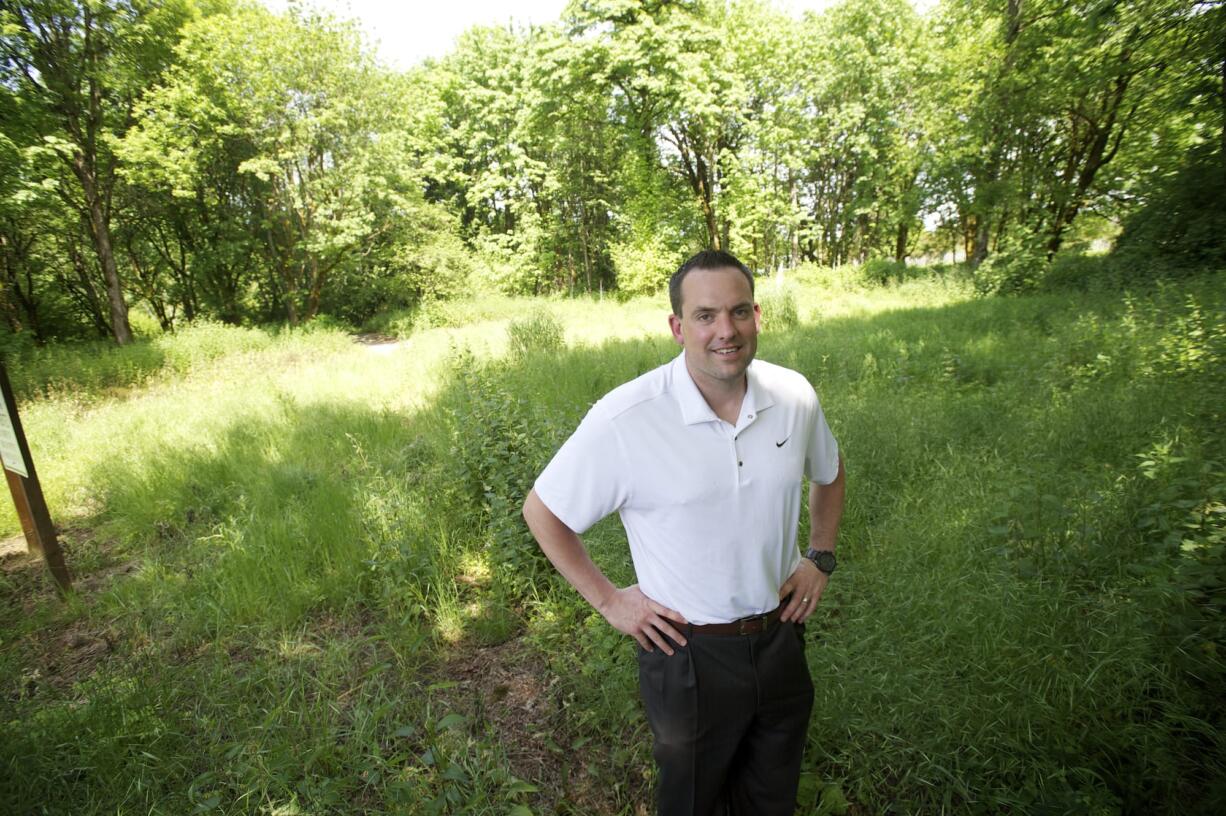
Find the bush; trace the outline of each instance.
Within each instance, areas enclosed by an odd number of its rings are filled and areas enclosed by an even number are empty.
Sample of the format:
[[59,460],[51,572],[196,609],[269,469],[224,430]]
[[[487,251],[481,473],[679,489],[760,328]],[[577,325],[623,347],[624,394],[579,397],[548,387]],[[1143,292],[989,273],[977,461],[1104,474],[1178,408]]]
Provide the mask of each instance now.
[[866,281],[870,283],[885,285],[892,281],[903,282],[907,276],[907,268],[905,263],[883,258],[871,259],[863,265],[863,274]]
[[129,319],[129,325],[134,335],[139,338],[154,338],[163,334],[163,330],[157,318],[143,308],[131,308],[128,315]]
[[1115,271],[1109,259],[1105,256],[1089,256],[1081,254],[1064,254],[1056,257],[1052,262],[1047,273],[1042,280],[1042,288],[1052,290],[1070,290],[1087,291],[1094,287],[1096,281],[1100,281],[1105,277],[1114,275]]
[[465,350],[449,362],[454,389],[442,398],[450,432],[452,460],[463,498],[476,513],[488,544],[501,595],[522,599],[548,585],[554,571],[524,524],[519,511],[532,484],[555,448],[557,434],[538,408],[516,396],[507,389],[494,368],[482,366]]
[[849,291],[864,288],[863,270],[859,267],[853,265],[829,266],[820,266],[810,262],[799,264],[790,274],[790,280],[808,289],[839,291]]
[[399,248],[390,259],[370,268],[364,266],[339,270],[325,291],[323,311],[354,325],[363,325],[376,321],[381,314],[415,309],[425,300],[453,298],[464,293],[469,285],[473,264],[461,240],[450,233],[441,233],[422,244]]
[[619,291],[625,297],[655,293],[665,286],[672,274],[680,264],[674,253],[669,252],[658,238],[650,238],[644,241],[612,244],[610,250]]
[[562,324],[547,310],[541,309],[523,318],[511,320],[507,328],[509,345],[508,350],[510,355],[515,358],[522,358],[536,352],[556,352],[564,347],[564,330]]
[[1032,247],[1018,247],[1013,249],[1000,251],[991,255],[973,271],[974,288],[981,294],[1018,294],[1036,289],[1043,279],[1048,267],[1048,263],[1042,251]]
[[[172,334],[166,334],[152,341],[153,346],[160,354],[168,368],[181,372],[231,353],[257,351],[270,347],[273,338],[265,331],[260,329],[234,326],[201,319]],[[317,329],[322,329],[328,321],[320,315],[310,325],[314,326],[318,321]]]
[[759,291],[757,297],[758,304],[761,307],[764,325],[769,328],[785,329],[795,327],[799,322],[798,312],[795,295],[790,287],[784,286],[771,285]]
[[1221,183],[1223,158],[1205,146],[1190,158],[1187,165],[1177,174],[1160,184],[1157,192],[1144,207],[1132,214],[1125,222],[1116,246],[1117,253],[1130,258],[1160,260],[1159,269],[1166,266],[1219,267],[1226,265],[1226,190]]
[[32,332],[28,331],[13,332],[5,328],[0,328],[0,354],[6,359],[13,356],[32,354],[37,346],[37,342]]
[[542,277],[533,260],[535,250],[530,239],[508,234],[483,235],[477,239],[478,248],[477,259],[473,269],[472,277],[475,287],[480,290],[510,294],[533,294],[541,287]]

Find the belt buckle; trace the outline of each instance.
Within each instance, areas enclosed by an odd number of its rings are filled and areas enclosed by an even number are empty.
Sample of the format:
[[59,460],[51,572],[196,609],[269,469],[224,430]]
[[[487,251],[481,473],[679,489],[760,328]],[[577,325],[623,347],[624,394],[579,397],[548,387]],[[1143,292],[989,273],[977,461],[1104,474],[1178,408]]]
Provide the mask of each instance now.
[[[758,616],[748,618],[740,620],[738,634],[743,635],[766,631],[769,614],[763,614]],[[756,629],[748,628],[754,624],[759,624],[760,628]]]

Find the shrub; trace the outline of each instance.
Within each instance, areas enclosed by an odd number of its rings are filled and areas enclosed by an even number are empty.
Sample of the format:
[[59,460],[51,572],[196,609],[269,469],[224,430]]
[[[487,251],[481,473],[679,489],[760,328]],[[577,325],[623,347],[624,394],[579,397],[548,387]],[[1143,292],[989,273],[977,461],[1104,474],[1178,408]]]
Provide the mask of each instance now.
[[846,291],[863,288],[863,271],[858,266],[848,265],[829,267],[807,262],[801,264],[790,273],[790,280],[807,288],[816,289]]
[[1104,278],[1114,276],[1115,271],[1110,260],[1104,256],[1089,256],[1081,254],[1066,254],[1055,257],[1041,283],[1042,289],[1088,291]]
[[499,292],[506,294],[533,294],[540,288],[542,277],[533,260],[535,249],[530,235],[526,237],[513,235],[499,234],[482,236],[477,240],[478,248],[477,258],[472,271],[473,286],[479,290]]
[[772,285],[763,288],[757,294],[757,299],[762,311],[764,324],[769,328],[785,329],[795,327],[799,321],[798,312],[795,295],[790,287],[784,286]]
[[558,319],[545,309],[540,309],[523,318],[513,319],[507,327],[509,345],[508,350],[510,355],[515,358],[522,358],[536,352],[556,352],[564,347],[564,330]]
[[675,254],[668,251],[658,238],[650,238],[644,241],[612,244],[610,250],[619,291],[625,297],[655,293],[665,286],[679,264]]
[[381,312],[369,318],[361,324],[360,331],[391,335],[401,338],[408,338],[418,326],[425,309],[423,305],[416,305],[412,307]]
[[[262,350],[272,345],[272,338],[267,332],[256,328],[239,327],[206,320],[199,320],[173,334],[165,334],[151,342],[164,360],[166,366],[178,371],[184,371],[227,354]],[[320,316],[315,321],[322,321],[317,328],[323,328],[326,321]]]
[[15,391],[23,400],[47,395],[57,391],[96,392],[102,389],[137,385],[162,371],[182,372],[232,353],[259,351],[270,346],[274,340],[266,331],[202,320],[185,326],[174,333],[161,334],[151,340],[141,339],[121,348],[108,340],[52,344],[45,346],[33,346],[9,357],[6,361]]
[[164,333],[157,318],[143,308],[131,308],[128,315],[130,328],[136,337],[156,337]]
[[1210,148],[1211,142],[1191,155],[1186,166],[1176,174],[1157,183],[1157,190],[1145,206],[1133,213],[1125,222],[1116,246],[1117,252],[1132,258],[1153,259],[1162,262],[1156,267],[1159,271],[1168,266],[1219,267],[1226,263],[1226,194],[1221,183],[1221,156]]
[[1017,294],[1034,290],[1041,283],[1049,265],[1041,250],[1031,247],[1019,247],[1009,250],[1003,250],[989,256],[973,273],[975,290],[981,294]]
[[865,280],[870,283],[885,285],[889,283],[892,279],[898,282],[904,281],[907,276],[907,268],[905,263],[883,258],[877,258],[868,260],[863,266],[863,275]]
[[490,548],[492,566],[497,570],[499,591],[511,596],[525,596],[547,585],[554,572],[524,524],[519,511],[532,484],[554,448],[556,432],[537,408],[513,395],[500,381],[494,369],[478,364],[466,350],[451,360],[450,368],[454,386],[452,394],[444,397],[454,462],[462,495],[476,514]]

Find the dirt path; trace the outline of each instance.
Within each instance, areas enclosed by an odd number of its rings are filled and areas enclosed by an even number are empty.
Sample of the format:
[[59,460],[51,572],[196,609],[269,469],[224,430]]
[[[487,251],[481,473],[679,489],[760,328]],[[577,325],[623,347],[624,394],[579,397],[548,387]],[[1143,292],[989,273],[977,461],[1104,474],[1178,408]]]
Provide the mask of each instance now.
[[[518,637],[498,645],[463,649],[444,664],[439,674],[456,684],[440,692],[450,708],[467,716],[475,730],[491,732],[505,752],[513,775],[537,786],[543,801],[536,802],[543,812],[551,812],[561,803],[567,803],[576,812],[601,816],[624,813],[625,803],[608,783],[609,777],[621,777],[623,769],[614,768],[607,750],[591,741],[578,750],[570,748],[580,736],[569,727],[561,699],[560,680],[525,639]],[[648,816],[646,782],[639,780],[635,816]]]
[[369,352],[376,354],[387,354],[406,344],[408,342],[395,336],[381,333],[359,333],[352,336],[355,343],[366,347]]

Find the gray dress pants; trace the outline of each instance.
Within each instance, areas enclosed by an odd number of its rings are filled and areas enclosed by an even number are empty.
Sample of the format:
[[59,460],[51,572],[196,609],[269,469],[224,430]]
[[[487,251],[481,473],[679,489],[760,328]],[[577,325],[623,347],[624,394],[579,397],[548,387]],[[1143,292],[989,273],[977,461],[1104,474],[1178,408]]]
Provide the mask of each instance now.
[[687,644],[670,656],[659,650],[638,650],[640,690],[654,738],[653,752],[659,771],[657,797],[659,816],[791,816],[795,809],[799,775],[813,699],[813,688],[804,653],[803,626],[778,622],[766,632],[749,635],[715,635],[686,632]]

